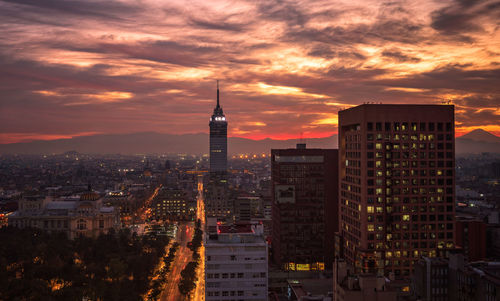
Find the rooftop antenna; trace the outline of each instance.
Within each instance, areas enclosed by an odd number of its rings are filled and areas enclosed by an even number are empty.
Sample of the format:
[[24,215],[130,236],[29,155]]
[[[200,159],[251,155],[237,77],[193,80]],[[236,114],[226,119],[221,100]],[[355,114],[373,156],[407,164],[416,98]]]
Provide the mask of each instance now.
[[217,108],[218,108],[220,107],[219,102],[219,80],[217,80]]
[[300,132],[300,136],[299,141],[297,144],[297,149],[304,149],[306,148],[306,144],[304,139],[303,136],[303,132]]

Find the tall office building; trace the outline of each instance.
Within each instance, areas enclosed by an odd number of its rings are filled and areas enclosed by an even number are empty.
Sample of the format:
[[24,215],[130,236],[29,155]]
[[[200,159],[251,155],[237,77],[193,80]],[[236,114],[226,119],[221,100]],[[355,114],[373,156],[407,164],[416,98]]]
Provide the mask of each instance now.
[[231,219],[233,211],[233,204],[229,196],[230,191],[227,182],[227,121],[219,101],[219,87],[217,81],[217,104],[210,119],[210,173],[207,184],[205,187],[205,211],[207,217],[216,217],[220,220]]
[[332,149],[306,149],[305,144],[298,144],[296,149],[275,149],[271,150],[272,158],[272,219],[273,225],[272,244],[274,261],[286,270],[316,270],[331,269],[334,254],[333,247],[334,234],[338,228],[338,150]]
[[446,250],[454,248],[455,239],[454,234],[455,210],[454,203],[455,189],[454,170],[455,162],[454,107],[450,105],[401,105],[365,104],[339,112],[340,220],[339,226],[344,256],[348,264],[355,266],[360,272],[393,273],[398,278],[408,278],[416,261],[422,256],[435,257],[444,255]]
[[210,126],[210,173],[215,174],[225,174],[227,171],[227,122],[221,106],[219,102],[219,92],[218,81],[217,83],[217,104],[210,119],[209,128]]

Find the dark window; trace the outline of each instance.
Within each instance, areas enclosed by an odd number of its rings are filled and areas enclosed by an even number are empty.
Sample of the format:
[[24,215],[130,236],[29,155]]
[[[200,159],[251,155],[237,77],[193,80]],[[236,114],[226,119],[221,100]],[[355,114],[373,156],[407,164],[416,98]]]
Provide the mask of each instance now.
[[435,129],[435,124],[433,123],[429,123],[429,131],[434,131]]
[[373,123],[372,122],[368,122],[367,125],[367,129],[368,131],[372,131],[373,129]]
[[385,131],[391,131],[391,123],[387,122],[385,124]]
[[382,124],[379,122],[377,122],[376,125],[376,131],[382,131]]
[[437,130],[439,131],[443,131],[443,122],[442,124],[441,122],[437,124]]

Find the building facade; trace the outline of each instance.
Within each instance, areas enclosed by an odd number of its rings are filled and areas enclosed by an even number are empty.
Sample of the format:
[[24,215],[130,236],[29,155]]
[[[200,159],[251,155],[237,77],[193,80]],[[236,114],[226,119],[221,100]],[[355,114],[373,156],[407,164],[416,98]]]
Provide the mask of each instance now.
[[20,228],[32,227],[33,228],[39,228],[48,232],[64,232],[70,240],[81,236],[94,237],[107,233],[111,229],[119,230],[120,226],[120,219],[118,210],[113,207],[106,207],[102,206],[102,201],[97,194],[90,192],[82,195],[79,201],[54,201],[49,197],[31,196],[33,197],[25,197],[19,201],[19,210],[8,216],[8,225]]
[[338,151],[333,149],[308,149],[303,145],[298,144],[297,149],[275,149],[271,150],[272,204],[272,232],[272,249],[274,261],[286,270],[318,270],[331,269],[333,260],[333,242],[338,223],[338,188]]
[[477,219],[471,219],[463,217],[457,217],[456,226],[456,241],[457,247],[462,248],[464,254],[467,261],[471,262],[476,261],[485,260],[487,256],[486,257],[487,243],[486,239],[487,233],[486,234],[487,224],[481,220]]
[[209,177],[209,181],[204,187],[205,207],[205,211],[206,217],[213,217],[217,218],[222,221],[232,221],[234,212],[234,194],[227,183],[226,179],[222,179],[217,175],[211,174]]
[[210,173],[215,174],[225,174],[227,171],[227,121],[224,114],[219,102],[219,88],[217,82],[217,104],[213,111],[213,115],[211,116],[209,124],[210,130]]
[[481,300],[488,301],[500,301],[500,263],[483,261],[478,262],[468,263],[464,260],[463,254],[450,254],[449,259],[437,258],[430,258],[424,257],[416,263],[415,272],[412,278],[413,294],[416,300],[429,301],[446,301],[450,300],[471,301]]
[[210,218],[207,221],[208,231],[205,241],[205,300],[245,300],[266,301],[268,297],[268,274],[267,245],[263,236],[263,229],[262,225],[243,224],[228,226],[223,226],[217,223],[216,219]]
[[421,256],[436,257],[455,247],[454,226],[455,216],[455,181],[454,176],[455,156],[454,109],[453,105],[401,105],[365,104],[339,112],[340,220],[339,230],[342,237],[344,259],[359,270],[381,274],[395,273],[396,277],[408,278],[411,273],[414,264]]
[[195,204],[194,200],[190,200],[187,193],[183,190],[164,187],[161,188],[156,196],[151,203],[151,212],[154,219],[159,220],[165,220],[176,221],[180,220],[184,221],[193,219],[196,213],[195,210]]

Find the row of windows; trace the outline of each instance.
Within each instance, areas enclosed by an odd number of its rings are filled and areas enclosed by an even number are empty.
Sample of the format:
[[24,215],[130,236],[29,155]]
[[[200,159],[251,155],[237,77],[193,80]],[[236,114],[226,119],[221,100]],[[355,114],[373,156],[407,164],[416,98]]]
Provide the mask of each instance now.
[[244,296],[244,291],[221,291],[223,292],[215,291],[208,291],[207,294],[209,296],[220,296],[218,295],[225,296]]
[[[422,213],[441,212],[448,211],[453,211],[453,205],[441,206],[435,206],[433,205],[429,206],[425,205],[421,205],[407,206],[406,205],[400,206],[385,206],[387,213],[397,213],[392,215],[395,216],[399,213],[411,212],[415,215],[417,215],[419,211]],[[381,214],[384,213],[384,206],[367,206],[366,211],[368,214],[379,213]],[[372,219],[374,215],[368,215],[368,220]],[[378,219],[381,215],[377,215],[376,218]],[[359,207],[358,211],[361,211],[361,207]]]
[[[381,204],[389,204],[394,203],[396,204],[401,202],[402,200],[402,203],[423,203],[421,204],[429,203],[442,202],[444,198],[437,196],[439,197],[430,196],[432,197],[425,197],[427,196],[419,197],[406,197],[400,198],[399,196],[389,197],[383,197],[379,196],[377,197],[369,196],[367,199],[367,203],[370,204],[374,204],[375,202]],[[451,202],[453,201],[452,197],[446,197],[447,202]],[[441,206],[438,206],[438,211],[440,210],[439,207]],[[405,207],[402,208],[405,209]]]
[[[411,224],[411,229],[410,224],[404,224],[394,223],[396,224],[387,225],[386,228],[387,232],[393,231],[397,231],[401,230],[406,231],[410,230],[413,231],[419,231],[419,229],[425,233],[430,233],[426,231],[434,231],[437,229],[438,231],[445,231],[445,225],[451,225],[444,223],[438,223],[437,226],[433,223],[429,224],[423,223],[420,224],[416,223]],[[384,225],[380,224],[374,225],[376,224],[367,224],[367,228],[369,232],[377,231],[384,232]],[[451,215],[447,215],[447,221],[453,221],[453,215],[449,214]],[[451,230],[454,228],[451,226],[446,226],[446,230]],[[405,238],[408,233],[403,233],[403,238]],[[437,233],[443,233],[439,232]]]
[[[385,240],[390,241],[397,241],[402,239],[405,240],[409,240],[410,238],[410,233],[404,232],[402,233],[388,233],[384,234],[380,233],[374,234],[368,234],[366,238],[370,241],[377,241],[375,240],[381,241]],[[421,242],[421,246],[419,247],[426,248],[427,248],[426,242]],[[453,227],[448,227],[447,226],[447,230],[453,230]],[[413,239],[418,240],[418,236]],[[441,239],[445,237],[440,237]],[[445,233],[443,232],[438,232],[441,233]],[[450,225],[452,226],[452,224],[448,224]],[[450,233],[452,232],[448,232],[446,233]],[[427,239],[429,238],[425,238],[423,239]],[[432,236],[431,239],[433,239]]]
[[[436,192],[436,188],[428,188],[430,189],[422,188],[413,188],[403,187],[401,188],[385,188],[385,192],[383,188],[367,188],[368,195],[384,195],[388,196],[395,195],[402,195],[400,194],[407,195],[411,194],[414,195],[418,195],[435,194],[437,193],[442,194],[445,192]],[[441,197],[436,197],[436,202],[443,202],[445,198]],[[446,194],[452,194],[453,192],[451,188],[449,190],[447,187]]]
[[[390,242],[392,241],[381,243],[383,242],[378,243],[368,242],[368,250],[387,250],[393,248],[398,251],[394,251],[394,257],[399,253],[396,252],[401,252],[399,249],[420,249],[418,248],[424,245],[427,245],[429,249],[435,249],[436,247],[440,249],[445,248],[453,248],[453,242],[451,241],[446,242],[442,241],[437,242],[432,240],[422,244],[422,242],[415,241],[410,243],[406,242]],[[429,255],[432,257],[434,250],[430,250],[430,255],[427,251],[421,250],[413,250],[413,253],[407,253],[403,252],[401,257],[412,257],[419,258],[419,256],[427,256]],[[447,239],[453,239],[452,235],[451,237],[447,237]],[[387,257],[388,253],[393,254],[389,252],[385,252]],[[439,239],[444,239],[443,237]]]
[[[375,184],[378,186],[386,185],[389,186],[395,185],[394,186],[402,185],[407,186],[411,185],[414,186],[419,186],[419,187],[428,185],[433,186],[435,185],[444,186],[445,184],[449,186],[453,185],[453,179],[449,178],[445,180],[441,178],[435,179],[429,179],[425,178],[417,179],[416,178],[410,179],[393,179],[387,178],[389,179],[376,178],[378,179],[367,179],[367,186],[374,186]],[[360,181],[360,179],[353,178],[351,181]],[[346,179],[348,182],[350,177],[346,177]],[[444,189],[442,188],[434,188],[437,189]]]
[[242,278],[244,277],[244,273],[221,273],[223,274],[215,273],[207,273],[207,278],[209,279],[216,278],[214,279],[221,278],[225,278],[223,279],[230,278]]
[[415,122],[383,122],[385,123],[379,122],[367,122],[367,131],[382,131],[383,129],[388,132],[391,131],[435,131],[437,128],[437,131],[444,131],[451,132],[453,129],[451,121],[446,123],[440,122],[419,122],[421,123]]
[[392,134],[383,134],[380,133],[376,134],[367,134],[367,140],[370,141],[376,140],[379,141],[393,141],[385,144],[387,147],[391,146],[395,140],[397,145],[399,141],[415,141],[413,142],[422,141],[420,142],[429,141],[429,142],[436,141],[453,141],[453,137],[450,133],[445,135],[441,134],[436,135],[432,134],[427,135],[425,134],[414,135],[396,134],[390,135]]

